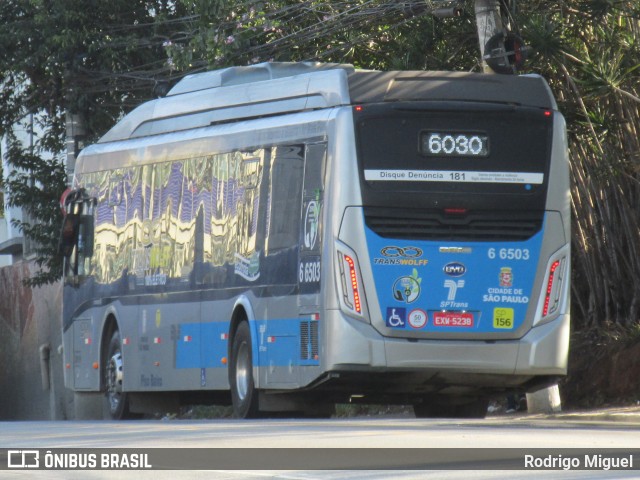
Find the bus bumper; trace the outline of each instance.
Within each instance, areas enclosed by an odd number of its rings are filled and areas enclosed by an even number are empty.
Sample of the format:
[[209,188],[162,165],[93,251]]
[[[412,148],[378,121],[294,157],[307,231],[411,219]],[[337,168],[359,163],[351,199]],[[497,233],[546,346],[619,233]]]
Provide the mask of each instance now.
[[[386,371],[408,371],[425,370],[441,377],[447,374],[469,374],[469,382],[473,383],[473,374],[482,374],[519,377],[521,381],[525,377],[566,375],[567,368],[570,315],[566,314],[544,324],[534,327],[520,339],[507,340],[425,340],[392,338],[384,337],[368,324],[346,318],[338,311],[333,311],[327,320],[329,339],[325,361],[325,371],[373,370]],[[505,377],[505,384],[511,383]]]

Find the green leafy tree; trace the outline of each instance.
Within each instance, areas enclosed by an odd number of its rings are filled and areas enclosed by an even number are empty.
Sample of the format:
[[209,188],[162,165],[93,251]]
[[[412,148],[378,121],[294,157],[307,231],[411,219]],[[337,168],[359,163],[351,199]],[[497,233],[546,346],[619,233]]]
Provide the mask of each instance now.
[[27,283],[34,286],[52,282],[58,279],[62,268],[62,261],[57,252],[57,244],[51,240],[56,239],[59,232],[62,218],[59,202],[61,191],[64,187],[66,176],[63,165],[54,158],[44,158],[34,153],[30,153],[10,131],[7,135],[8,154],[13,169],[5,185],[10,193],[9,205],[22,206],[26,215],[23,220],[14,222],[33,245],[32,249],[35,256],[35,262],[41,268],[35,277],[26,279]]
[[[55,252],[60,221],[59,197],[65,188],[65,174],[62,166],[65,155],[65,115],[70,112],[85,119],[88,142],[104,133],[127,109],[150,97],[155,82],[169,79],[173,71],[167,60],[163,45],[170,31],[182,21],[182,9],[171,0],[114,0],[107,2],[92,0],[4,0],[0,6],[0,87],[0,136],[5,136],[9,145],[5,153],[9,166],[9,179],[6,184],[8,204],[24,208],[27,217],[15,223],[35,245],[36,261],[42,269],[27,281],[34,286],[47,283],[61,277],[61,263]],[[38,128],[33,128],[34,145],[22,145],[13,133],[16,125],[29,113],[39,120]]]
[[[441,68],[454,65],[479,66],[472,4],[461,19],[437,19],[430,13],[436,8],[454,2],[416,0],[404,2],[360,0],[347,2],[307,0],[224,2],[178,0],[191,15],[186,30],[174,33],[167,44],[167,51],[171,61],[178,69],[206,69],[234,65],[244,65],[267,61],[316,61],[349,63],[361,68],[389,69],[394,68]],[[454,48],[442,49],[450,40]]]
[[640,323],[640,293],[635,286],[640,278],[640,176],[640,5],[634,1],[609,0],[571,1],[562,2],[538,1],[523,3],[521,12],[522,31],[537,52],[530,65],[549,80],[568,122],[572,177],[573,235],[573,317],[576,330],[608,332],[620,328],[632,328]]

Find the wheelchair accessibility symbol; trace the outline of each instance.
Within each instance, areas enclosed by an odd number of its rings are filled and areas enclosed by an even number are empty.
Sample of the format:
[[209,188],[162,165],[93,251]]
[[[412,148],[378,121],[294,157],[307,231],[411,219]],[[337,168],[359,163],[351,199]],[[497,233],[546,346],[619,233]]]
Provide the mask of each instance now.
[[388,307],[386,311],[386,326],[393,328],[404,328],[406,324],[406,308],[394,308]]

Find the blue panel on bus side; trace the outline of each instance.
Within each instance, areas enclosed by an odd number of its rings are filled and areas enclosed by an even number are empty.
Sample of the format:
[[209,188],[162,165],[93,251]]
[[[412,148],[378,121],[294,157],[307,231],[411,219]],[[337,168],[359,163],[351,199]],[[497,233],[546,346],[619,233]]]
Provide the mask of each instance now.
[[280,319],[260,320],[255,322],[257,337],[254,342],[254,351],[258,351],[259,355],[254,355],[253,364],[259,366],[281,366],[292,365],[296,366],[315,365],[319,364],[317,353],[317,336],[312,340],[313,335],[301,333],[313,331],[313,321],[295,318],[293,319]]
[[[279,366],[292,365],[318,365],[319,361],[317,354],[318,349],[317,324],[313,326],[314,321],[295,318],[293,319],[283,319],[259,320],[252,322],[257,336],[253,340],[253,363],[257,366],[275,365]],[[225,365],[221,359],[228,357],[228,344],[227,333],[229,326],[227,322],[208,322],[201,324],[183,324],[180,328],[180,336],[176,341],[176,368],[200,368],[221,367]],[[303,331],[308,332],[306,336],[300,335]]]
[[536,295],[532,291],[544,232],[540,231],[528,240],[516,242],[479,242],[396,240],[381,237],[366,227],[366,235],[380,308],[387,327],[409,331],[438,332],[479,332],[490,333],[514,331],[524,322],[530,299],[535,299]]
[[203,347],[201,350],[201,365],[203,368],[218,367],[223,367],[227,365],[221,360],[228,357],[228,345],[227,334],[229,326],[228,322],[208,322],[202,324],[201,328],[202,342]]
[[176,368],[200,368],[201,344],[200,324],[194,323],[196,324],[184,324],[180,326],[180,335],[176,342]]
[[176,368],[200,368],[223,367],[222,358],[227,356],[227,342],[225,334],[228,328],[228,324],[224,322],[209,322],[201,324],[196,323],[188,324],[184,324],[180,326],[180,335],[176,342]]

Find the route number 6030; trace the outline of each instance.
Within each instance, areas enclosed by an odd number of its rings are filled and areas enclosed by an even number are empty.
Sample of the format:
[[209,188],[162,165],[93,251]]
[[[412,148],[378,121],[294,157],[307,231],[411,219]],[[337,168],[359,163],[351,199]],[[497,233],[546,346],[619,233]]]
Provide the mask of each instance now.
[[489,248],[488,253],[488,259],[494,259],[498,258],[502,260],[530,260],[530,253],[529,249],[511,248],[503,248],[499,249],[493,248]]

